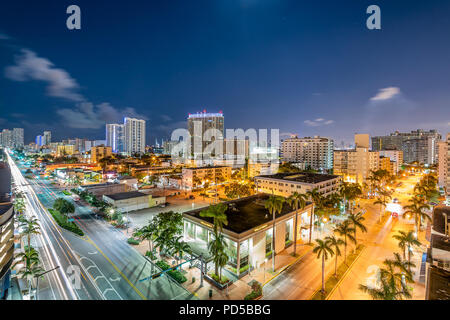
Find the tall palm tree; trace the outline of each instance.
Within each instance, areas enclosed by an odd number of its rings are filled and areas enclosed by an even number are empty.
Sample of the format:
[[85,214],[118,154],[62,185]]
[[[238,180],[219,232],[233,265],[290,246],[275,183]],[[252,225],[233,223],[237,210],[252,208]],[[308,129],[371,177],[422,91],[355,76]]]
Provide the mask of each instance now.
[[325,239],[333,249],[335,256],[335,270],[334,275],[337,276],[337,266],[338,256],[341,256],[341,253],[340,246],[344,244],[344,242],[342,239],[338,238],[337,238],[333,235],[331,236],[327,236]]
[[363,223],[363,222],[365,219],[362,215],[362,213],[360,212],[355,214],[351,213],[349,214],[348,219],[350,222],[354,230],[355,245],[355,249],[356,251],[357,243],[357,229],[364,233],[367,232],[367,229]]
[[310,217],[310,221],[309,240],[309,244],[311,244],[312,234],[312,230],[314,219],[314,215],[315,207],[319,205],[320,205],[321,200],[322,198],[317,188],[311,190],[306,192],[306,194],[312,202],[313,204],[313,208]]
[[15,212],[20,213],[18,214],[23,214],[23,211],[24,213],[26,207],[25,202],[23,197],[19,197],[17,194],[14,200],[14,208]]
[[324,279],[325,273],[325,262],[328,258],[329,256],[333,256],[334,253],[330,245],[330,242],[325,240],[325,241],[320,239],[316,239],[317,245],[313,248],[313,253],[316,253],[318,259],[322,258],[322,288],[321,290],[322,294],[325,294],[325,283]]
[[299,194],[298,192],[294,192],[287,200],[287,201],[291,207],[291,208],[295,209],[294,230],[294,246],[293,255],[296,256],[297,235],[298,231],[297,229],[298,227],[298,210],[302,210],[305,208],[306,204],[307,196],[304,194]]
[[17,260],[13,265],[13,267],[23,263],[24,265],[17,273],[19,277],[26,280],[28,285],[28,289],[29,295],[31,292],[33,279],[39,274],[43,272],[43,270],[40,265],[40,259],[39,254],[37,250],[30,246],[25,246],[24,249],[26,249],[15,256]]
[[225,213],[228,208],[227,204],[221,203],[220,203],[216,205],[210,205],[207,209],[200,212],[200,216],[203,217],[209,217],[213,218],[214,229],[214,233],[222,232],[223,228],[223,225],[228,225],[227,215]]
[[173,250],[172,253],[176,256],[177,264],[178,265],[183,258],[184,253],[191,253],[191,249],[189,245],[186,242],[182,241],[182,236],[177,236],[173,241],[173,247],[172,245]]
[[276,214],[282,212],[283,204],[285,200],[285,199],[279,196],[271,196],[266,200],[265,205],[265,207],[269,212],[272,216],[273,225],[272,228],[272,267],[273,273],[275,270],[275,224]]
[[40,226],[38,222],[39,221],[36,217],[32,217],[28,219],[26,217],[22,216],[18,218],[19,222],[19,226],[22,227],[22,235],[27,237],[27,246],[31,248],[31,236],[40,234]]
[[154,220],[150,220],[147,225],[142,227],[142,228],[137,229],[133,234],[134,237],[138,237],[142,240],[146,240],[148,241],[149,249],[150,252],[153,252],[153,241],[155,240],[158,233],[158,227]]
[[427,203],[426,205],[423,198],[418,197],[414,197],[409,201],[410,205],[404,206],[405,211],[404,214],[410,214],[414,217],[416,234],[417,233],[418,233],[422,224],[422,220],[430,220],[431,222],[431,217],[423,211],[426,209],[430,209],[430,207]]
[[215,267],[215,273],[219,278],[219,282],[221,279],[221,271],[228,261],[229,258],[226,252],[226,246],[223,235],[219,233],[216,233],[214,239],[208,243],[208,249],[212,256],[212,259],[214,263]]
[[375,204],[379,204],[380,206],[380,211],[379,220],[381,223],[381,218],[383,214],[383,208],[385,208],[388,202],[389,201],[387,200],[392,198],[391,193],[387,190],[380,190],[379,193],[379,195],[374,203]]
[[349,220],[345,220],[337,226],[334,230],[334,232],[335,232],[341,236],[344,237],[344,262],[346,262],[346,256],[348,241],[349,240],[355,243],[357,241],[356,240],[353,235],[354,233],[354,229],[351,225],[350,221]]
[[413,231],[406,232],[401,230],[396,234],[392,237],[398,241],[398,246],[402,249],[403,255],[403,259],[406,259],[405,249],[408,253],[408,261],[410,264],[411,260],[411,256],[412,248],[416,246],[421,246],[421,242],[415,237]]

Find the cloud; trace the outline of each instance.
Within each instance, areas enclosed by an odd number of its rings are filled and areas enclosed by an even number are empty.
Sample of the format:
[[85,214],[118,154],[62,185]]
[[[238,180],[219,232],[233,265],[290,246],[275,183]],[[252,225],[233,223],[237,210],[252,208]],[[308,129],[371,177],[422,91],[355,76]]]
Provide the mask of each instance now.
[[167,122],[172,121],[172,118],[170,116],[163,114],[161,114],[160,117],[162,120]]
[[56,112],[62,119],[68,127],[82,129],[98,129],[102,127],[107,123],[122,122],[123,117],[134,117],[147,120],[146,116],[139,115],[134,108],[125,108],[120,110],[107,103],[103,103],[96,105],[90,102],[83,102],[76,105],[74,109],[63,108],[56,111]]
[[3,33],[0,33],[0,40],[8,40],[11,38],[9,36]]
[[372,101],[383,101],[391,99],[399,94],[400,94],[400,88],[396,87],[389,87],[385,88],[379,89],[378,93],[373,97],[369,99]]
[[15,59],[16,65],[6,67],[5,72],[6,77],[14,81],[19,81],[21,82],[34,80],[46,82],[48,84],[47,89],[47,94],[50,96],[63,98],[74,101],[83,101],[84,97],[75,91],[80,88],[75,79],[72,78],[69,73],[62,69],[55,68],[53,63],[47,59],[40,57],[33,51],[26,49],[21,49],[21,54],[16,56]]
[[318,118],[315,120],[306,120],[303,122],[307,125],[312,127],[316,127],[325,125],[329,125],[335,122],[333,121],[335,120],[327,120],[322,118]]

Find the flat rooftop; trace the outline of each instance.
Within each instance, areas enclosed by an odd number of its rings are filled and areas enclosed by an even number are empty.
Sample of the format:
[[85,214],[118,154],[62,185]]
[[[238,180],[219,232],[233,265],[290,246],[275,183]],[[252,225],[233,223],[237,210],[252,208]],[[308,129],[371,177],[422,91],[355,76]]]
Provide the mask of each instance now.
[[[239,234],[264,224],[272,221],[272,216],[265,207],[265,201],[271,196],[267,194],[260,194],[232,201],[224,202],[228,207],[227,211],[224,213],[227,215],[228,225],[222,227],[225,229]],[[213,224],[213,218],[201,217],[200,213],[208,208],[200,208],[182,213],[186,217],[191,216],[212,224]],[[283,216],[293,211],[287,203],[283,203],[282,213],[276,215],[276,218]]]
[[445,217],[443,213],[447,214],[447,220],[450,224],[450,207],[446,206],[436,206],[433,211],[432,222],[433,229],[437,232],[444,234],[445,232]]
[[101,183],[99,184],[93,184],[81,185],[82,188],[87,188],[87,189],[91,188],[106,187],[113,185],[118,185],[118,183]]
[[287,181],[294,182],[306,183],[311,184],[315,184],[338,178],[340,177],[337,175],[322,174],[305,172],[300,172],[298,173],[281,173],[270,175],[263,175],[255,177],[257,178],[267,178]]
[[148,194],[136,191],[131,191],[129,192],[125,192],[112,194],[104,195],[111,199],[116,200],[114,201],[129,199],[140,197],[144,197],[150,195]]
[[436,234],[432,234],[431,239],[431,247],[434,248],[446,251],[448,251],[450,256],[450,240],[446,237]]

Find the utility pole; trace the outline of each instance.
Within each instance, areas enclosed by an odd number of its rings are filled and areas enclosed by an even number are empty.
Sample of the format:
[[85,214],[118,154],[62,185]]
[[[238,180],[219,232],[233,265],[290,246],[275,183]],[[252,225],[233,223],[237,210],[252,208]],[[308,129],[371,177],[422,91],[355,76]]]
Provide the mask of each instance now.
[[50,272],[60,268],[60,266],[56,266],[55,268],[48,270],[42,273],[35,276],[36,279],[37,277],[36,293],[35,300],[38,300],[39,285],[39,281],[40,277]]

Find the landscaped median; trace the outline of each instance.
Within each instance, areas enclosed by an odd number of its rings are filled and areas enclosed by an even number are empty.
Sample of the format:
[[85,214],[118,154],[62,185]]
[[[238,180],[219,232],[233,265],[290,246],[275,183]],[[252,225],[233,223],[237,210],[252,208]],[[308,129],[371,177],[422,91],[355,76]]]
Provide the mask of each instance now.
[[[347,256],[347,263],[342,262],[339,266],[337,270],[337,276],[334,276],[334,272],[328,278],[325,283],[325,294],[322,294],[321,289],[317,290],[310,300],[326,300],[329,295],[333,292],[335,288],[345,276],[349,270],[353,265],[353,264],[360,255],[365,246],[361,244],[357,246],[356,252],[353,252]],[[334,271],[334,265],[332,270]]]
[[80,236],[84,235],[83,231],[73,222],[69,221],[67,217],[62,214],[57,210],[49,208],[48,210],[51,214],[56,222],[57,222],[59,226]]

